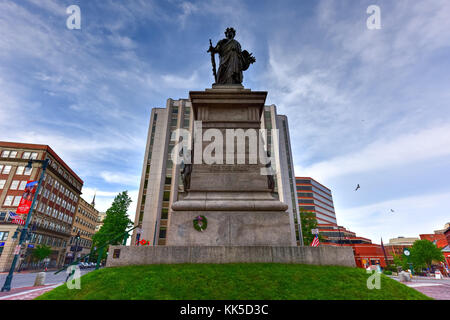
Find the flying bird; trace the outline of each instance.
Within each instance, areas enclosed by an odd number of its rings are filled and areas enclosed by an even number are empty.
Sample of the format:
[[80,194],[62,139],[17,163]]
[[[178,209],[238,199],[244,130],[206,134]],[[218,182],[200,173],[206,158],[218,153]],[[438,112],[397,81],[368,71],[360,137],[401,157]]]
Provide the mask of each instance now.
[[358,183],[357,186],[355,190],[353,191],[358,191],[356,190],[360,189],[360,185]]
[[389,210],[392,212],[394,212],[394,210],[392,209]]

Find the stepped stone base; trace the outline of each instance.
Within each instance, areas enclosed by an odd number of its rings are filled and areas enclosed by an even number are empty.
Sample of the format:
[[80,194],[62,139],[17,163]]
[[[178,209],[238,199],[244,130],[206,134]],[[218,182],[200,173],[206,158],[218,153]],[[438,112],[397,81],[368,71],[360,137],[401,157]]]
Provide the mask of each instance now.
[[313,247],[273,246],[110,246],[106,267],[115,267],[131,265],[166,264],[197,263],[285,263],[302,264],[325,265],[333,265],[355,267],[355,261],[353,251],[351,247],[333,247],[329,246]]

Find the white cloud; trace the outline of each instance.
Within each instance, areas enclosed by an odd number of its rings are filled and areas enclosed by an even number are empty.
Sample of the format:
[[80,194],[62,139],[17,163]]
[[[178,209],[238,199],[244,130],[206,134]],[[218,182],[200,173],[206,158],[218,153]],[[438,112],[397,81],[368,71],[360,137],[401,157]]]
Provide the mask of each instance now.
[[140,182],[140,176],[135,176],[121,173],[113,172],[103,171],[99,174],[106,182],[110,183],[121,184],[125,186],[138,186]]
[[187,89],[198,88],[199,86],[200,81],[199,76],[197,71],[195,71],[188,77],[183,77],[178,75],[172,74],[167,74],[160,76],[163,81],[166,87],[170,88],[179,89]]
[[[419,237],[419,234],[432,233],[436,230],[442,229],[446,223],[450,221],[450,193],[440,193],[436,194],[413,196],[352,208],[342,208],[336,207],[338,224],[343,226],[357,233],[357,235],[371,239],[375,243],[379,243],[382,236],[385,244],[388,239],[400,236],[409,237]],[[394,212],[389,211],[393,208]]]
[[[118,194],[124,190],[113,191],[113,192],[109,191],[95,190],[97,189],[87,187],[83,187],[82,192],[82,198],[84,199],[89,203],[91,203],[94,196],[97,196],[95,200],[96,204],[95,208],[101,212],[106,212],[106,210],[110,208],[114,199]],[[132,201],[128,210],[128,215],[133,222],[135,217],[137,202],[138,194],[139,190],[134,189],[128,191],[128,194],[132,200]]]
[[392,138],[387,137],[374,142],[370,144],[366,147],[353,153],[344,155],[314,164],[308,167],[304,167],[296,166],[296,172],[302,172],[302,175],[310,176],[320,180],[333,177],[346,175],[352,173],[362,172],[376,170],[382,168],[400,166],[410,164],[421,160],[450,155],[450,125],[443,125],[443,126],[427,129],[406,134]]

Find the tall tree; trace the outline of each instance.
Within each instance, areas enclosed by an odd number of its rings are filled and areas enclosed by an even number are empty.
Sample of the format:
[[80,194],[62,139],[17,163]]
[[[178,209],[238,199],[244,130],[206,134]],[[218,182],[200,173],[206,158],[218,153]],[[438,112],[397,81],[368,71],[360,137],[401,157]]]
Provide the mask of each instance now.
[[45,245],[39,245],[33,250],[32,255],[38,262],[39,262],[43,260],[48,257],[51,253],[51,251],[52,251],[50,247]]
[[[316,229],[318,227],[317,224],[317,220],[314,212],[307,211],[303,209],[300,209],[300,213],[302,232],[304,244],[306,246],[311,244],[315,236],[311,232],[312,229]],[[319,241],[323,241],[323,238],[319,233]]]
[[444,261],[444,257],[442,252],[435,244],[428,240],[416,240],[410,250],[411,254],[411,261],[415,267],[426,267],[430,268],[433,261],[440,261],[438,262]]
[[[99,231],[95,233],[92,239],[93,245],[94,246],[98,247],[103,245],[127,230],[133,223],[128,217],[127,213],[129,206],[132,201],[128,195],[128,191],[124,191],[116,196],[110,208],[106,212],[106,216],[104,220],[103,219],[103,224]],[[110,244],[114,245],[121,244],[124,239],[124,235],[115,240]],[[104,253],[104,257],[106,256],[107,248],[105,248]]]

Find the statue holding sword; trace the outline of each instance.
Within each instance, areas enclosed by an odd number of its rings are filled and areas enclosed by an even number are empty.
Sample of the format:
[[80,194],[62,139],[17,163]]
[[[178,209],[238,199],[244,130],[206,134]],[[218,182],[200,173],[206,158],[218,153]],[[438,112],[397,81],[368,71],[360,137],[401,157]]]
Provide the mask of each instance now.
[[[251,64],[257,60],[252,55],[252,53],[248,53],[246,50],[242,51],[239,42],[234,39],[236,32],[233,28],[227,28],[225,32],[226,39],[220,40],[214,48],[210,39],[210,48],[207,52],[211,52],[211,59],[215,81],[215,84],[242,84],[243,78],[243,71],[247,70]],[[215,53],[219,54],[219,67],[216,73]]]

